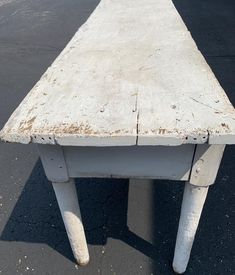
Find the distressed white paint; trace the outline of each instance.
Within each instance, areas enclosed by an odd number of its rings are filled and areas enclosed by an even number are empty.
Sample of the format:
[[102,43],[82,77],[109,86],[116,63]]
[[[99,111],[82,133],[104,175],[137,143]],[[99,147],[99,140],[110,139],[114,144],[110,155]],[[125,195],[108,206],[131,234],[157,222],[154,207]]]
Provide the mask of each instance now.
[[63,149],[61,146],[55,145],[44,145],[38,144],[38,149],[45,173],[48,179],[49,180],[53,182],[66,182],[70,179],[69,178],[67,170],[67,166],[65,162],[64,156]]
[[89,19],[80,29],[51,66],[13,114],[1,133],[2,140],[25,143],[29,142],[68,145],[88,145],[101,146],[124,145],[178,145],[184,143],[195,143],[228,144],[235,143],[235,114],[234,109],[195,44],[190,34],[174,6],[171,0],[101,0],[100,4]]
[[75,258],[80,265],[86,265],[89,261],[89,255],[83,226],[81,216],[75,185],[72,179],[68,182],[61,183],[53,182],[53,186],[59,206],[64,223],[73,253]]
[[64,147],[64,155],[67,166],[69,177],[107,177],[128,178],[132,177],[179,180],[188,180],[191,168],[195,144],[194,146],[189,144],[175,147],[159,146],[146,146],[102,147]]
[[221,161],[225,147],[225,145],[213,145],[203,144],[201,145],[197,145],[194,158],[191,174],[190,179],[190,183],[197,186],[205,186],[212,185],[215,181],[217,174]]
[[176,243],[173,264],[173,268],[175,272],[180,274],[185,272],[189,259],[191,250],[200,218],[203,207],[208,191],[208,187],[199,187],[186,183],[184,193],[179,224]]
[[[183,273],[186,268],[208,187],[197,187],[193,185],[209,185],[213,182],[217,172],[225,144],[235,144],[235,112],[233,107],[194,42],[171,0],[101,0],[100,4],[89,19],[77,33],[12,115],[0,134],[4,141],[26,143],[32,142],[41,144],[40,153],[47,176],[54,181],[53,185],[74,255],[80,265],[89,262],[89,257],[75,189],[73,181],[59,183],[59,181],[67,181],[69,176],[119,176],[164,178],[188,180],[193,155],[192,148],[178,146],[173,149],[166,147],[141,148],[141,145],[180,145],[184,143],[205,144],[223,144],[213,147],[197,147],[190,182],[194,184],[186,184],[177,239],[173,266],[176,272]],[[68,146],[122,146],[118,148],[95,148],[65,147]],[[53,144],[65,146],[63,150],[43,144]],[[124,149],[122,145],[139,145],[140,149],[134,146]]]

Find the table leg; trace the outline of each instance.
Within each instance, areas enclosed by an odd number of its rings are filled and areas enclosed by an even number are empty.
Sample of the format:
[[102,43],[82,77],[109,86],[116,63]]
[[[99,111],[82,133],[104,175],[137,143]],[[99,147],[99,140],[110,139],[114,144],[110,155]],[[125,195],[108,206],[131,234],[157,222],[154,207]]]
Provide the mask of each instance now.
[[79,265],[86,265],[89,261],[89,254],[83,226],[81,216],[76,190],[75,184],[73,179],[71,179],[67,182],[53,182],[53,186],[59,206],[64,223],[70,243],[74,256],[77,261]]
[[208,190],[208,186],[206,187],[201,187],[195,186],[189,183],[186,183],[183,198],[180,218],[175,249],[173,264],[173,268],[175,272],[180,274],[185,272],[189,259],[191,250],[196,232],[205,200],[207,195]]

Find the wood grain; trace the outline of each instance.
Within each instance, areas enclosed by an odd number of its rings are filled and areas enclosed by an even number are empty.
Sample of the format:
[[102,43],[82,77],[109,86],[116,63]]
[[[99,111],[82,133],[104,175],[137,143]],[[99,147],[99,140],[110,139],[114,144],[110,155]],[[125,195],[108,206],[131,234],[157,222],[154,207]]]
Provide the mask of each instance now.
[[179,145],[183,143],[235,144],[235,111],[213,73],[201,54],[171,0],[102,0],[87,22],[83,25],[13,114],[1,132],[1,138],[9,142],[53,144],[81,146],[154,145]]

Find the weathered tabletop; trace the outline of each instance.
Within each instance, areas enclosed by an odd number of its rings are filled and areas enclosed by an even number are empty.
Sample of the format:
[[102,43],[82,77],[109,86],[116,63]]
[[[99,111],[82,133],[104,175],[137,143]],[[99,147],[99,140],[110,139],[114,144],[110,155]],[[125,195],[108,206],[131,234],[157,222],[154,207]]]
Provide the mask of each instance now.
[[235,112],[226,95],[196,45],[173,4],[171,0],[102,0],[87,22],[81,27],[63,51],[49,68],[16,110],[7,123],[1,133],[1,137],[5,140],[11,142],[29,143],[29,142],[68,145],[94,145],[100,146],[123,145],[179,145],[183,143],[191,143],[228,144],[235,143]]

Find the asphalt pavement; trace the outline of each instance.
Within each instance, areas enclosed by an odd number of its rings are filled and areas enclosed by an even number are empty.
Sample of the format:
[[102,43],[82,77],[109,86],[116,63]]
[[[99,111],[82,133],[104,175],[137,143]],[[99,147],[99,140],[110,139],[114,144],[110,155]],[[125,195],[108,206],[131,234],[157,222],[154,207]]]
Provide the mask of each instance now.
[[[35,145],[0,144],[0,275],[30,274],[45,275],[70,275],[75,274],[94,275],[98,274],[107,275],[167,275],[173,274],[171,266],[182,197],[183,187],[182,182],[158,181],[148,185],[129,184],[127,180],[83,179],[77,180],[77,188],[91,259],[87,267],[78,267],[74,261],[52,187],[46,178]],[[61,51],[79,27],[89,16],[98,4],[99,0],[0,0],[0,128],[4,125],[10,115],[47,68]],[[227,146],[216,183],[211,187],[204,209],[186,274],[201,275],[220,275],[235,274],[235,207],[234,203],[235,187],[235,147]],[[175,5],[205,58],[235,107],[235,0],[222,1],[218,0],[174,0]]]

